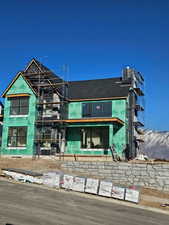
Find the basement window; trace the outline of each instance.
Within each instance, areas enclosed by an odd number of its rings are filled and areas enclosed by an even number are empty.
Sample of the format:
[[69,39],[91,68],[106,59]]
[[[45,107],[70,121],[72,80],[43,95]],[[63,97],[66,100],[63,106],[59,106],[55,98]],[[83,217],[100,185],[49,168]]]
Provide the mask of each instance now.
[[14,116],[17,115],[28,115],[29,111],[29,97],[13,97],[15,98],[10,98],[10,115]]
[[9,127],[8,134],[8,147],[26,147],[27,139],[27,127]]
[[82,115],[83,119],[85,116],[86,118],[89,117],[93,117],[97,118],[102,117],[112,117],[112,102],[92,102],[90,103],[83,103],[82,106]]
[[90,149],[107,149],[109,145],[109,128],[107,127],[103,127],[99,126],[101,127],[87,127],[81,128],[81,148]]

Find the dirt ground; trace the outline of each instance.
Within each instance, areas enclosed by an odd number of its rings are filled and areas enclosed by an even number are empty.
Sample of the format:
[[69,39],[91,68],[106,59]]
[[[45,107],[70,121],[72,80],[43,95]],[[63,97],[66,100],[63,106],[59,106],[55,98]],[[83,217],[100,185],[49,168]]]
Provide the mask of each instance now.
[[60,169],[60,162],[53,159],[40,159],[16,158],[0,158],[0,169],[3,168],[16,168],[28,170],[37,171],[52,170],[56,170]]
[[[61,166],[61,162],[57,161],[54,159],[36,159],[32,160],[30,157],[30,159],[22,158],[23,159],[17,158],[0,158],[0,171],[2,167],[3,168],[17,168],[35,171],[57,170],[60,170]],[[162,209],[166,211],[169,211],[169,206],[163,207],[160,205],[168,203],[169,205],[169,192],[166,192],[153,189],[145,188],[141,188],[141,199],[139,204],[145,206],[153,207]]]
[[[166,192],[153,189],[146,188],[142,188],[141,191],[141,200],[139,204],[142,205],[152,207],[159,208],[166,211],[169,211],[169,192]],[[168,206],[161,206],[164,204],[168,204]]]

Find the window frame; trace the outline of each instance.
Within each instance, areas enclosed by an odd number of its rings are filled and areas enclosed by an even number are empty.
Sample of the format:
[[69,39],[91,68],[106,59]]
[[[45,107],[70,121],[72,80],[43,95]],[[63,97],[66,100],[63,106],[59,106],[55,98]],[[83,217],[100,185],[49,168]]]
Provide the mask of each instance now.
[[[28,127],[26,126],[10,126],[12,127],[8,127],[8,136],[7,147],[10,148],[26,148],[27,144],[27,137]],[[24,138],[25,140],[24,146],[23,144],[21,145],[18,144],[21,143],[20,140],[20,138]],[[25,131],[24,132],[19,131],[19,129],[25,129]],[[16,136],[14,133],[16,132]],[[12,143],[16,142],[15,143],[15,144]],[[22,135],[19,134],[21,133]],[[16,128],[16,131],[15,130]]]
[[[10,101],[10,116],[14,117],[15,116],[27,116],[29,113],[29,96],[24,96],[20,97],[14,97],[9,99]],[[26,102],[23,101],[26,99]],[[25,112],[22,111],[25,110]]]
[[[80,133],[81,142],[80,147],[81,145],[81,149],[108,149],[109,147],[109,127],[107,126],[101,126],[97,127],[81,127],[81,135]],[[95,133],[99,132],[99,139],[102,139],[103,145],[93,146],[94,142],[93,141],[96,136],[93,134],[97,134]],[[84,137],[83,138],[83,133],[82,129],[84,129],[86,133],[85,138],[85,140],[83,139]],[[87,143],[87,138],[89,139],[90,143]],[[106,134],[106,136],[104,140],[103,138],[105,134]],[[87,145],[89,144],[90,146],[88,147]],[[86,144],[83,144],[84,143]]]
[[[82,103],[82,118],[108,118],[112,117],[112,103],[111,101],[107,102],[101,102],[97,101],[99,102],[86,102]],[[97,112],[97,108],[98,106],[98,110]]]

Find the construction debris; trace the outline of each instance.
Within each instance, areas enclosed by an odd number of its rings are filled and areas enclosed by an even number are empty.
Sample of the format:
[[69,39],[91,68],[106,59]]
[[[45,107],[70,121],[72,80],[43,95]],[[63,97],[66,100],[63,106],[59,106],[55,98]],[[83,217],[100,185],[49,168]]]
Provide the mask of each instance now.
[[2,175],[8,178],[11,178],[15,180],[15,181],[31,183],[46,185],[46,186],[54,188],[63,188],[67,190],[71,190],[79,192],[85,192],[91,194],[123,200],[129,201],[135,203],[139,203],[140,198],[140,191],[135,187],[131,187],[123,188],[125,187],[116,186],[110,181],[96,179],[77,176],[75,175],[65,174],[61,171],[56,171],[58,172],[51,171],[43,173],[44,174],[39,173],[35,173],[31,171],[29,171],[18,169],[2,169]]
[[162,204],[159,206],[164,207],[168,207],[169,205],[167,202],[166,204]]
[[34,172],[21,169],[14,169],[11,168],[7,169],[2,169],[3,175],[13,179],[17,181],[32,183],[42,184],[43,182],[42,175],[43,174]]

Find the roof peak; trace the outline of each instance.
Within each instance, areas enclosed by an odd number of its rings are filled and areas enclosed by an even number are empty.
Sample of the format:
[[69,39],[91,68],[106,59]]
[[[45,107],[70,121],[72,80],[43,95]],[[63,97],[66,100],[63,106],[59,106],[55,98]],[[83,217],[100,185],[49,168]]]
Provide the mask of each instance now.
[[24,71],[25,72],[27,72],[31,67],[31,66],[35,65],[33,66],[37,67],[37,70],[38,68],[41,72],[45,72],[48,71],[52,72],[50,69],[45,66],[39,61],[35,58],[32,58],[26,67]]

